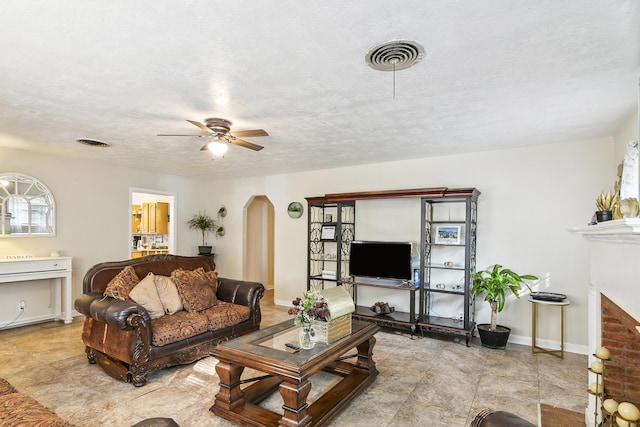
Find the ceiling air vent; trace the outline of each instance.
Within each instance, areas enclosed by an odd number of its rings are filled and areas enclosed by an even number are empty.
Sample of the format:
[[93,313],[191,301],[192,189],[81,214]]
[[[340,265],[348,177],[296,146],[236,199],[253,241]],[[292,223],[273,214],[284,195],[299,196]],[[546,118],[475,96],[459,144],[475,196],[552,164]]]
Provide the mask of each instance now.
[[109,147],[112,145],[109,143],[93,139],[86,139],[82,138],[80,139],[76,139],[76,142],[86,145],[94,147]]
[[404,69],[410,67],[418,62],[424,57],[425,53],[423,46],[415,41],[403,40],[392,40],[377,45],[371,48],[367,53],[365,57],[366,61],[371,68],[381,71],[395,71]]

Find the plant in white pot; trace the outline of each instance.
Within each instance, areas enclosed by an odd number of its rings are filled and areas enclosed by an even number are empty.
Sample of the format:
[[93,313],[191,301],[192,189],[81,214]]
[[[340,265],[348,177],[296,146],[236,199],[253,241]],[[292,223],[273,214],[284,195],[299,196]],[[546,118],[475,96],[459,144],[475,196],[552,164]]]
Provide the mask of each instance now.
[[199,230],[202,234],[202,246],[198,246],[199,255],[207,255],[211,253],[212,247],[206,243],[206,234],[210,232],[219,234],[221,229],[224,233],[224,228],[212,218],[205,213],[196,213],[187,223],[187,224],[191,230]]
[[484,294],[484,300],[490,304],[491,310],[491,323],[477,325],[479,335],[483,346],[493,348],[505,349],[510,332],[510,328],[501,325],[497,325],[497,314],[503,310],[505,305],[507,294],[510,292],[518,299],[523,285],[530,290],[529,286],[524,280],[535,280],[539,278],[533,275],[520,275],[507,268],[503,268],[501,264],[495,264],[492,268],[485,270],[472,273],[471,278],[472,286],[471,293],[473,297]]

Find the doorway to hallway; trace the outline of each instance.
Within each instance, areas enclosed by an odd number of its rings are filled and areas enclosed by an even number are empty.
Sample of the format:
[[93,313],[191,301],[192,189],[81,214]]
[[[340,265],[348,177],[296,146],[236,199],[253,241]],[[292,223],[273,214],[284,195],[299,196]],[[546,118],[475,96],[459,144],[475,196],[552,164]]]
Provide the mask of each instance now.
[[274,289],[274,207],[270,200],[264,195],[257,195],[250,198],[245,207],[245,226],[243,276],[245,280],[260,282],[269,290]]

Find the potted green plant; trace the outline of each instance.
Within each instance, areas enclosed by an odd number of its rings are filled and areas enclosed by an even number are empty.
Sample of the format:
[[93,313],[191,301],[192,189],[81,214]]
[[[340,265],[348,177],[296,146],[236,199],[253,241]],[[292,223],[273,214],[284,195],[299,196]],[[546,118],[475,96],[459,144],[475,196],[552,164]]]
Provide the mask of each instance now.
[[507,268],[503,268],[501,264],[495,264],[491,269],[475,272],[470,275],[472,285],[471,294],[473,296],[484,294],[484,300],[490,304],[491,310],[491,324],[477,324],[478,331],[483,346],[491,348],[505,349],[510,332],[510,328],[501,325],[497,325],[497,314],[504,309],[507,294],[510,292],[519,298],[521,289],[523,285],[530,289],[525,280],[535,280],[539,278],[533,275],[520,275]]
[[198,246],[199,255],[206,255],[211,254],[212,247],[206,243],[206,234],[209,232],[220,233],[220,230],[224,231],[222,226],[204,212],[195,214],[187,223],[187,224],[191,230],[199,230],[202,234],[202,246]]

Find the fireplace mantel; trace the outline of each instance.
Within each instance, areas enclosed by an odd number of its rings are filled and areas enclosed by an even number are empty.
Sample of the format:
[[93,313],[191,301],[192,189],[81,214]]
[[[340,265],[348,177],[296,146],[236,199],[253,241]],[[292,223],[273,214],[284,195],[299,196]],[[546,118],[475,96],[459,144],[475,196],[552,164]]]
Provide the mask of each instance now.
[[601,241],[611,243],[623,243],[640,244],[640,218],[628,218],[624,219],[614,220],[583,227],[577,227],[569,229],[570,232],[582,235],[588,240],[597,241]]
[[[587,325],[588,329],[589,351],[593,351],[602,344],[602,329],[601,294],[605,296],[637,321],[636,329],[640,332],[640,307],[638,303],[638,295],[640,291],[640,227],[640,218],[628,218],[609,221],[590,226],[571,228],[570,232],[582,236],[587,240],[589,248],[589,281],[587,285],[588,305],[588,314]],[[594,404],[590,398],[589,405],[585,412],[587,425],[593,425]],[[594,382],[593,374],[590,374],[590,382]],[[591,361],[595,360],[593,356],[589,356]]]

